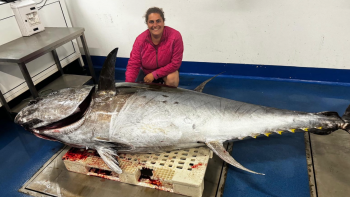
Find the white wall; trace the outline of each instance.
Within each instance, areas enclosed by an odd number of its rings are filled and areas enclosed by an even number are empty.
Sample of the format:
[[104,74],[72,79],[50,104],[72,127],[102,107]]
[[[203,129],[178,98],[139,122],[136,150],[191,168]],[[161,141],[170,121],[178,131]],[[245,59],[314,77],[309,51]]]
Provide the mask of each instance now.
[[162,7],[165,12],[166,24],[180,31],[183,37],[185,49],[184,54],[184,61],[238,63],[310,67],[350,69],[350,55],[348,54],[350,50],[350,0],[215,0],[188,1],[156,0],[105,0],[101,1],[83,0],[66,0],[67,8],[74,26],[78,26],[86,28],[87,39],[92,55],[106,56],[114,47],[119,47],[119,57],[129,57],[132,45],[137,35],[146,29],[143,16],[148,7],[155,6]]
[[[0,63],[0,89],[8,102],[25,91],[29,89],[28,88],[17,64],[9,63]],[[70,20],[65,4],[64,0],[47,0],[46,4],[39,12],[41,21],[42,21],[45,27],[72,27]],[[0,45],[7,43],[22,36],[11,8],[10,9],[10,4],[0,4]],[[29,72],[33,80],[34,84],[36,84],[40,82],[57,71],[57,68],[51,53],[48,53],[26,64]],[[81,57],[78,46],[76,42],[70,42],[56,49],[62,66],[65,66],[76,59]],[[43,5],[44,1],[39,6],[39,7]],[[39,2],[41,1],[37,0],[35,1]]]

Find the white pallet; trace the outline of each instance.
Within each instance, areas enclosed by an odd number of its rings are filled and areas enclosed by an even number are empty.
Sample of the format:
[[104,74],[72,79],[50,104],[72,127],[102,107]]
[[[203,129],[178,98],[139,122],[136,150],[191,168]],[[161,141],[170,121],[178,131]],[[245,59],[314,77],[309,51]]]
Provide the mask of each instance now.
[[[71,148],[62,158],[67,169],[74,172],[105,178],[116,181],[162,190],[189,196],[201,197],[204,187],[204,177],[208,162],[212,155],[212,152],[206,147],[200,147],[196,148],[165,152],[166,153],[143,154],[120,154],[118,160],[120,166],[124,173],[120,174],[112,172],[109,168],[94,150],[90,150]],[[141,178],[141,170],[144,174],[145,171],[152,172],[152,176]]]

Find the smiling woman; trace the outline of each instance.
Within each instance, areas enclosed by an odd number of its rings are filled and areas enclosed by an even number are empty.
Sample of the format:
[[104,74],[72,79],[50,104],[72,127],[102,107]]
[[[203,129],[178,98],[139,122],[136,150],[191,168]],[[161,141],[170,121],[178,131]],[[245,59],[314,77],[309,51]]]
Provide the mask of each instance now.
[[157,83],[165,83],[165,85],[177,87],[179,83],[179,73],[178,71],[181,65],[183,54],[183,43],[181,34],[176,30],[164,25],[165,19],[163,10],[160,8],[154,7],[148,9],[145,15],[145,19],[148,29],[139,35],[136,39],[131,52],[125,75],[126,75],[126,82],[134,82]]

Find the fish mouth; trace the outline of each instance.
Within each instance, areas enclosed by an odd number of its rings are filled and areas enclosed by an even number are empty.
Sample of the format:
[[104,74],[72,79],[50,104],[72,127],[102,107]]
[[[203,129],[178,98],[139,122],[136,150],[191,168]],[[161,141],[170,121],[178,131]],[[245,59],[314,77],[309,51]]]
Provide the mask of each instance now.
[[56,122],[43,126],[35,128],[28,129],[26,129],[31,131],[35,136],[45,139],[52,140],[54,139],[48,136],[42,134],[46,133],[50,133],[50,131],[51,131],[55,133],[67,133],[64,131],[68,130],[72,131],[72,129],[75,129],[78,124],[80,128],[79,122],[83,121],[90,110],[90,106],[92,102],[92,95],[94,91],[94,88],[88,95],[80,104],[77,108],[74,113],[67,117]]
[[33,132],[32,132],[35,136],[46,140],[55,141],[60,141],[56,139],[45,135],[40,134]]

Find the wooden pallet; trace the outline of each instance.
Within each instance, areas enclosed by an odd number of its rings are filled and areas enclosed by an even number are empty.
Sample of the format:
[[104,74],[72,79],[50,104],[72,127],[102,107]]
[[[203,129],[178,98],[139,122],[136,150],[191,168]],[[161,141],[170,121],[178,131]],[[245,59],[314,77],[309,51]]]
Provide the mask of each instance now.
[[204,188],[204,177],[208,162],[212,156],[212,152],[206,147],[197,147],[199,148],[194,148],[175,151],[171,151],[163,153],[145,154],[120,154],[117,158],[119,165],[123,171],[123,174],[118,174],[110,170],[110,169],[99,156],[95,150],[71,148],[62,158],[66,167],[70,171],[95,176],[140,186],[148,187],[189,196],[193,196],[197,197],[201,196]]

